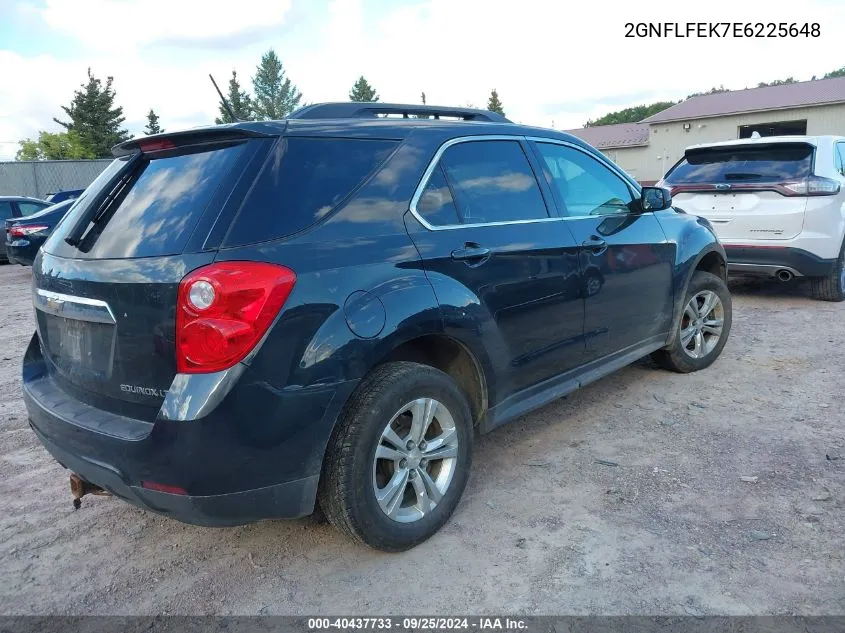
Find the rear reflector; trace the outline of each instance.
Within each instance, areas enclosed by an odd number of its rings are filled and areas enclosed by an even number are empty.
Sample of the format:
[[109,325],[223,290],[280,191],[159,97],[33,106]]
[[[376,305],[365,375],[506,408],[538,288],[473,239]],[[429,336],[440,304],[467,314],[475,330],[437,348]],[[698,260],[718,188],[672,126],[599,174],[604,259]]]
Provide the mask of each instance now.
[[187,491],[181,487],[149,481],[142,481],[141,484],[143,488],[159,492],[178,495],[187,495]]
[[7,230],[11,237],[23,237],[47,230],[50,228],[45,225],[16,225]]
[[295,273],[286,267],[257,262],[221,262],[197,269],[184,277],[179,286],[176,317],[176,340],[177,370],[181,373],[207,373],[225,370],[242,360],[255,346],[266,332],[287,299],[296,281]]

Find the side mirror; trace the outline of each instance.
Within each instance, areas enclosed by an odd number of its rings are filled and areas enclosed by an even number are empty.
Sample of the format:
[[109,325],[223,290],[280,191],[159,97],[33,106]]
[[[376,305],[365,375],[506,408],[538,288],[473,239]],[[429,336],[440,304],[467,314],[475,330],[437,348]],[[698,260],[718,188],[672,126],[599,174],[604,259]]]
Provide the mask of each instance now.
[[641,191],[641,207],[644,212],[662,210],[671,207],[672,201],[672,196],[668,189],[660,187],[643,187]]

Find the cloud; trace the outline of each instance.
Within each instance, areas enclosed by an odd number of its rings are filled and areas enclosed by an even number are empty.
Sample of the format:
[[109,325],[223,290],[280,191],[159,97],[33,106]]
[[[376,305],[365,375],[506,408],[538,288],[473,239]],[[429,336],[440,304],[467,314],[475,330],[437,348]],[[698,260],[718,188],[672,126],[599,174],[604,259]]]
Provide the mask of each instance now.
[[235,11],[230,3],[189,0],[47,0],[41,12],[42,19],[53,29],[75,36],[93,48],[113,49],[160,43],[203,43],[224,42],[245,33],[265,32],[282,24],[291,5],[290,0],[238,0]]
[[[344,100],[355,79],[363,73],[385,101],[418,103],[423,90],[431,104],[484,106],[491,89],[495,87],[511,120],[540,126],[577,127],[610,111],[658,100],[676,100],[720,84],[736,89],[791,75],[805,80],[841,65],[836,25],[845,23],[845,3],[805,0],[799,20],[821,23],[822,37],[773,39],[701,39],[625,38],[625,22],[697,22],[701,21],[796,22],[792,7],[761,0],[711,0],[706,7],[669,0],[635,3],[625,1],[583,3],[573,12],[571,4],[549,0],[394,0],[240,0],[236,3],[186,0],[47,0],[34,10],[39,20],[72,46],[60,55],[34,55],[0,49],[0,67],[5,84],[16,89],[0,91],[0,142],[33,135],[39,129],[56,129],[52,121],[84,78],[89,65],[98,77],[114,76],[118,99],[135,134],[152,106],[168,130],[211,123],[217,114],[217,100],[206,75],[211,71],[222,85],[236,68],[246,88],[263,51],[273,46],[307,102]],[[13,155],[16,145],[0,145],[0,157]],[[25,10],[26,20],[33,20],[33,8]]]

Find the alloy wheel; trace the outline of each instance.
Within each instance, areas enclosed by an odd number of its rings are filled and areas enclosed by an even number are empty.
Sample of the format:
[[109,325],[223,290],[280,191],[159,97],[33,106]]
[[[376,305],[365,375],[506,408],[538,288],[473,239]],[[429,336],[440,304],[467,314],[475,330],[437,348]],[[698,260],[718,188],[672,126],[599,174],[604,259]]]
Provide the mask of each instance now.
[[680,326],[680,337],[681,345],[685,353],[692,358],[699,359],[708,355],[716,346],[721,338],[724,321],[724,306],[716,293],[709,290],[703,290],[692,297],[685,307]]
[[372,483],[376,499],[383,512],[390,518],[398,522],[407,523],[419,520],[428,514],[441,502],[451,483],[456,467],[459,440],[454,420],[446,405],[432,398],[419,398],[405,405],[394,415],[381,434],[374,456]]

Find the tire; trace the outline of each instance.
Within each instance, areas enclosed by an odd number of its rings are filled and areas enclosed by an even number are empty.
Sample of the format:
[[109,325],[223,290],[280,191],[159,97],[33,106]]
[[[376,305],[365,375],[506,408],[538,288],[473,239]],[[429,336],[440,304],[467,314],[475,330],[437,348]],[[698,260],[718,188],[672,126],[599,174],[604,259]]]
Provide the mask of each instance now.
[[[731,295],[725,282],[717,276],[703,271],[696,271],[690,281],[685,294],[681,317],[673,332],[670,344],[652,354],[652,358],[663,368],[681,373],[688,373],[706,368],[718,358],[729,337],[732,321],[732,308]],[[717,297],[719,303],[708,310],[703,303],[711,296]],[[717,337],[715,333],[717,321],[721,321],[721,328]],[[694,332],[690,338],[690,331]],[[694,319],[691,314],[697,315]]]
[[[408,362],[394,362],[377,367],[355,390],[338,422],[327,447],[318,494],[320,506],[330,522],[352,538],[379,550],[394,552],[407,550],[428,539],[446,523],[460,500],[470,471],[473,435],[472,417],[466,399],[449,375],[429,366]],[[407,443],[413,436],[420,437],[413,424],[413,420],[424,420],[429,412],[430,424],[428,431],[412,449]],[[436,454],[455,455],[447,458],[428,457]],[[388,495],[389,490],[404,491],[396,495]],[[388,427],[395,433],[389,436]]]
[[811,278],[811,293],[814,298],[820,300],[834,302],[842,302],[845,298],[845,242],[843,242],[839,255],[831,271],[827,276]]

